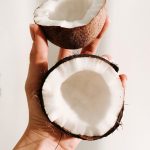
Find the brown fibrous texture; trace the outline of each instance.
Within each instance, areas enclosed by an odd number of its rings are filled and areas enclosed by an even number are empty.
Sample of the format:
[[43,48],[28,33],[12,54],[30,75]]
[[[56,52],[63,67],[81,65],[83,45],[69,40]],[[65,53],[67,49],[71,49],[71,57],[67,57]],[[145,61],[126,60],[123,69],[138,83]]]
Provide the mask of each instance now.
[[106,8],[105,3],[103,6],[95,17],[87,24],[83,26],[71,28],[66,28],[58,26],[40,26],[48,40],[54,44],[62,48],[71,49],[77,49],[82,48],[86,46],[92,42],[98,35],[102,29],[104,25],[106,18]]

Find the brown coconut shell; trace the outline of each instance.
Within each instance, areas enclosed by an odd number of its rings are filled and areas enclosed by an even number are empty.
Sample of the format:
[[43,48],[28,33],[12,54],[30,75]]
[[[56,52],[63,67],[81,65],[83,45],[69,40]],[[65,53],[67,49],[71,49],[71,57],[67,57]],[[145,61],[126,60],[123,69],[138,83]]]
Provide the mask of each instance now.
[[46,37],[49,41],[58,46],[62,48],[71,49],[75,49],[82,48],[86,46],[92,42],[98,35],[102,29],[104,25],[106,18],[106,0],[105,0],[103,5],[100,9],[97,15],[87,24],[86,25],[72,28],[66,28],[58,26],[40,26]]
[[100,139],[109,135],[113,133],[121,124],[121,120],[123,116],[124,108],[124,102],[123,105],[120,109],[120,112],[118,113],[118,117],[116,121],[116,122],[113,127],[109,129],[111,130],[108,130],[105,134],[101,135],[92,136],[80,135],[75,134],[70,131],[69,131],[66,129],[61,127],[55,122],[51,122],[51,121],[48,117],[46,112],[44,108],[44,105],[42,93],[42,88],[46,79],[48,75],[60,65],[65,62],[70,61],[70,60],[82,57],[87,57],[96,58],[102,60],[107,63],[117,72],[119,71],[118,65],[117,67],[114,63],[112,63],[105,59],[101,57],[95,55],[85,54],[81,54],[79,55],[75,55],[67,57],[59,61],[50,69],[49,70],[46,74],[44,79],[43,80],[41,88],[39,94],[41,107],[45,115],[50,122],[51,123],[56,127],[65,133],[74,137],[79,138],[84,140],[88,140],[90,141]]

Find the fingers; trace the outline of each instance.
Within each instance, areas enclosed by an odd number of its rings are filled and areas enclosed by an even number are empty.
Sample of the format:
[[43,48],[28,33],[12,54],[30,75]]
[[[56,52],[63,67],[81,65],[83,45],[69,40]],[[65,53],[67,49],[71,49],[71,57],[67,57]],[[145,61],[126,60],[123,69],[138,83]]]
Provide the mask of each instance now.
[[59,55],[58,56],[58,60],[59,60],[72,55],[72,51],[68,49],[60,48]]
[[[109,21],[108,17],[106,20],[103,28],[95,40],[89,45],[82,49],[81,54],[94,54],[95,53],[98,46],[100,40],[103,35],[107,29],[110,21]],[[59,60],[72,55],[72,51],[68,49],[60,48],[59,55],[58,56],[58,60]]]
[[30,25],[30,29],[31,35],[33,42],[33,43],[30,55],[30,70],[35,70],[39,71],[40,69],[40,72],[44,72],[48,70],[48,45],[47,41],[45,37],[40,29],[41,28],[37,25],[35,24],[31,24],[33,25]]
[[103,27],[103,28],[97,37],[94,41],[84,48],[82,49],[81,54],[94,54],[96,52],[99,42],[103,35],[106,31],[108,27],[110,22],[108,18],[107,16],[107,18]]
[[119,76],[122,83],[122,85],[125,89],[126,86],[127,76],[124,74],[123,74],[119,75]]
[[30,25],[31,39],[32,37],[33,43],[32,48],[30,54],[30,62],[28,76],[26,81],[26,85],[25,85],[27,96],[32,97],[33,93],[38,90],[41,86],[41,82],[44,76],[45,76],[45,72],[47,72],[48,68],[48,45],[45,37],[41,31],[38,25],[32,24],[34,25]]
[[48,62],[48,46],[47,41],[45,37],[40,29],[41,28],[37,25],[35,24],[31,24],[33,25],[30,25],[30,29],[31,35],[33,42],[33,43],[30,55],[30,62],[33,63],[37,64],[40,63],[44,62]]
[[[119,76],[122,83],[123,88],[127,87],[126,86],[127,76],[128,75],[123,74],[119,75]],[[113,60],[111,56],[109,55],[104,55],[100,56],[107,60],[111,62],[113,62]]]

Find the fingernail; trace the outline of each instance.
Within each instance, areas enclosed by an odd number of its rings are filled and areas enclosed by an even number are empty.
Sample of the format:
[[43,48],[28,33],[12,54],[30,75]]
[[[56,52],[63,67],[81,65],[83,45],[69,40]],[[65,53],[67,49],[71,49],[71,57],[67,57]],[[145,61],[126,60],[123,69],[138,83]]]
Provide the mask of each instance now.
[[112,57],[109,55],[102,55],[101,57],[111,62],[112,62]]
[[122,82],[123,87],[126,88],[126,86],[127,76],[124,74],[122,74],[121,76],[120,74],[120,78]]
[[109,17],[108,18],[108,22],[111,23],[111,21]]
[[105,55],[103,55],[102,58],[105,58],[103,59],[109,60],[107,56]]
[[34,24],[30,24],[30,32],[32,40],[34,41],[35,39],[34,26]]
[[128,79],[127,75],[124,75],[125,80],[127,81]]

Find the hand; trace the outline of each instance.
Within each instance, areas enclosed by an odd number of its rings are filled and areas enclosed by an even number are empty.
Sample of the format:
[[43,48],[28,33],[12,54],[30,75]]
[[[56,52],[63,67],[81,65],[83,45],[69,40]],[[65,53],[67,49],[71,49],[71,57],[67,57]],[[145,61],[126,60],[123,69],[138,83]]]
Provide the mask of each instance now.
[[[72,150],[76,148],[80,141],[80,139],[75,138],[65,133],[51,124],[43,113],[40,104],[38,94],[42,83],[41,82],[45,75],[45,74],[48,70],[48,46],[47,41],[40,29],[39,26],[34,24],[30,26],[32,41],[33,39],[33,43],[30,55],[30,62],[28,75],[25,86],[28,103],[29,111],[29,121],[28,126],[24,134],[14,149],[17,150],[17,149],[30,150],[36,149],[41,150],[53,150],[57,149],[64,150]],[[89,45],[86,47],[82,49],[81,53],[88,54],[93,54],[95,53],[98,46],[98,44],[103,34],[106,30],[108,26],[109,22],[107,18],[103,29],[96,39]],[[65,49],[61,48],[60,51],[58,59],[62,59],[65,57],[72,55],[72,51],[70,50]],[[120,78],[123,84],[124,87],[125,84],[126,76],[121,74]],[[106,55],[104,57],[109,60],[111,61],[110,56]]]

